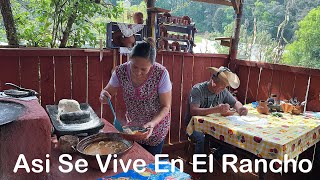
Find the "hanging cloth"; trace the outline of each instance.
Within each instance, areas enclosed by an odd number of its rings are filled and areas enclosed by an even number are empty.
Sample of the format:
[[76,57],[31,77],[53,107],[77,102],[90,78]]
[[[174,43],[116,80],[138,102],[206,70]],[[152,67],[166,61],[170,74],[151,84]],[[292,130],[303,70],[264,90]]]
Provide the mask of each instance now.
[[136,33],[140,31],[144,28],[144,25],[142,24],[131,24],[121,23],[117,23],[118,26],[120,30],[125,37],[130,37],[134,35]]

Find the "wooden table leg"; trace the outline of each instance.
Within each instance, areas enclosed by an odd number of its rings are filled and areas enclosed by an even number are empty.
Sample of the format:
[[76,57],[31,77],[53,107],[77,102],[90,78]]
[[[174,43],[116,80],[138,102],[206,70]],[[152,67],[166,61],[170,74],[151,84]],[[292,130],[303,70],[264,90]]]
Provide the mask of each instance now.
[[205,159],[206,162],[205,167],[206,171],[207,169],[207,173],[203,174],[203,177],[202,175],[201,180],[206,180],[208,179],[209,169],[209,159],[210,149],[209,151],[210,145],[210,138],[209,136],[211,135],[205,134],[204,147],[204,153],[208,156]]
[[265,178],[265,174],[267,174],[263,172],[263,164],[261,163],[259,163],[259,167],[258,174],[259,180],[264,180]]

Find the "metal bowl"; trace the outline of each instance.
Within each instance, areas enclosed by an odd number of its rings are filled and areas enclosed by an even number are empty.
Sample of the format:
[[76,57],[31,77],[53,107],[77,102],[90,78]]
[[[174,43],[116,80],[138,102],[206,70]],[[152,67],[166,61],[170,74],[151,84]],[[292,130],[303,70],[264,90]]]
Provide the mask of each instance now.
[[[85,148],[89,146],[91,144],[102,141],[117,141],[121,142],[125,144],[126,148],[123,149],[119,152],[114,154],[117,154],[117,158],[119,158],[127,152],[133,145],[133,141],[129,141],[123,138],[122,137],[119,133],[99,133],[87,137],[83,139],[77,144],[76,149],[82,158],[86,159],[90,167],[94,168],[95,169],[100,169],[95,155],[87,154],[84,152]],[[102,162],[105,162],[109,154],[107,155],[100,155]],[[112,164],[107,168],[110,169],[112,168]],[[112,156],[111,158],[113,159],[113,154],[111,154]]]

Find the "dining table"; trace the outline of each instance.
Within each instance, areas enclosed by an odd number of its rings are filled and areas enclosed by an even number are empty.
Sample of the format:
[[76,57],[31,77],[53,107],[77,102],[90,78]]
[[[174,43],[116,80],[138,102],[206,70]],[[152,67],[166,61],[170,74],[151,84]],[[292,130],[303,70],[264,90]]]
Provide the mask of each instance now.
[[[187,132],[189,136],[195,131],[201,132],[205,134],[205,144],[213,140],[217,143],[238,149],[251,155],[256,159],[261,159],[259,158],[270,160],[275,159],[284,160],[285,155],[288,155],[288,159],[298,158],[300,154],[316,144],[320,141],[320,118],[315,116],[311,116],[312,113],[306,113],[298,115],[294,115],[290,113],[281,113],[259,114],[254,106],[250,104],[244,105],[248,110],[248,114],[245,116],[240,116],[236,113],[233,115],[224,117],[220,114],[212,114],[205,116],[193,116],[190,121],[187,127]],[[205,145],[206,154],[208,151],[208,145]]]
[[219,114],[211,114],[207,116],[193,116],[187,127],[187,132],[190,136],[194,130],[210,135],[214,138],[250,152],[261,158],[270,159],[275,159],[284,160],[284,155],[287,154],[289,159],[294,158],[315,144],[320,141],[320,119],[315,117],[300,115],[294,115],[290,113],[281,113],[282,117],[274,116],[271,114],[266,115],[264,114],[259,114],[255,108],[250,105],[246,105],[248,112],[247,116],[239,116],[237,113],[231,116],[224,117]]

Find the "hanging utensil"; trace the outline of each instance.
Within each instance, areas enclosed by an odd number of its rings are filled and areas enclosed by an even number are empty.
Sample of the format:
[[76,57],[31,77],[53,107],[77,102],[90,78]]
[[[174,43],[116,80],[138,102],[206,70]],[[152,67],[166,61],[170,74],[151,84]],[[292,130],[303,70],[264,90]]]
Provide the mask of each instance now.
[[118,119],[117,121],[116,114],[113,107],[109,97],[106,99],[108,99],[108,103],[112,112],[114,116],[114,123],[113,121],[114,126],[119,132],[123,132],[123,129],[121,123],[119,121]]

